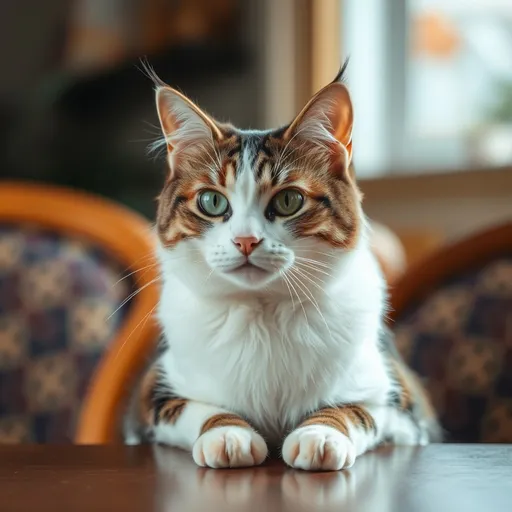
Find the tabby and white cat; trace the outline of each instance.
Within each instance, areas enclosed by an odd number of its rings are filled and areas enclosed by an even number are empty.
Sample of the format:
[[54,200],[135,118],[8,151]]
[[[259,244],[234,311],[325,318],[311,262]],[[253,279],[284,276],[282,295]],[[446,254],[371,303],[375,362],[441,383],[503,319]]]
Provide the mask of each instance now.
[[156,103],[168,153],[168,177],[159,198],[157,221],[162,288],[158,312],[164,340],[158,357],[139,387],[135,418],[128,422],[126,441],[131,443],[149,440],[190,450],[197,465],[216,468],[250,466],[264,462],[270,447],[279,448],[287,465],[306,470],[337,470],[351,466],[357,456],[384,442],[413,445],[428,443],[437,433],[435,417],[420,384],[397,355],[382,324],[386,305],[386,285],[368,243],[368,225],[361,207],[361,198],[351,166],[353,113],[350,95],[340,76],[314,96],[290,125],[271,131],[247,131],[216,122],[180,93],[157,80]]

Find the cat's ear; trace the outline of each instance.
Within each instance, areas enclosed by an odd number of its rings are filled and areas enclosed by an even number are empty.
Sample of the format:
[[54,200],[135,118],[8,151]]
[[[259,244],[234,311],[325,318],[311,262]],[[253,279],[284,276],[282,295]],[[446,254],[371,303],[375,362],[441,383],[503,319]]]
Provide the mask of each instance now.
[[224,138],[222,132],[213,119],[212,119],[189,99],[179,92],[167,86],[159,86],[156,90],[156,105],[162,130],[168,150],[171,173],[175,172],[175,161],[178,153],[185,151],[193,151],[211,148],[212,144]]
[[345,154],[347,168],[350,163],[352,156],[352,145],[353,111],[350,95],[346,86],[336,80],[319,91],[307,104],[287,129],[284,136],[289,139],[293,137],[304,138],[321,145],[340,150]]

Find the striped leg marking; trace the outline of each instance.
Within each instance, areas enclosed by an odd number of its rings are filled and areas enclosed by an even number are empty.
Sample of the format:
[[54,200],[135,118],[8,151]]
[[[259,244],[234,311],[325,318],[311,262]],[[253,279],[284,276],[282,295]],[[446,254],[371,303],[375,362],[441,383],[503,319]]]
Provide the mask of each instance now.
[[360,446],[365,443],[359,442],[361,437],[375,438],[377,431],[376,425],[372,416],[364,407],[356,405],[349,405],[342,407],[328,407],[315,412],[309,417],[295,430],[291,432],[285,440],[282,451],[284,461],[290,466],[298,469],[318,471],[338,470],[352,466],[357,456],[360,452]]
[[215,468],[240,467],[247,467],[261,464],[265,460],[268,450],[265,442],[261,436],[253,430],[247,422],[235,414],[227,413],[219,413],[207,419],[202,426],[200,436],[195,443],[193,449],[193,458],[198,465]]
[[265,459],[268,451],[265,441],[244,419],[219,407],[182,398],[176,395],[169,387],[162,383],[157,367],[149,371],[141,386],[139,409],[139,418],[151,434],[151,438],[158,443],[179,447],[191,451],[195,462],[199,465],[214,468],[243,467],[261,464]]

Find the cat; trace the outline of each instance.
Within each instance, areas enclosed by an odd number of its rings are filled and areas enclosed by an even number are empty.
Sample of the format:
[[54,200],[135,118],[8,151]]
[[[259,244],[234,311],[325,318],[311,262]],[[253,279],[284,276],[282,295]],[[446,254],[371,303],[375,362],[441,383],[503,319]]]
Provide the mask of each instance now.
[[271,448],[278,448],[287,466],[304,470],[338,470],[350,467],[358,456],[384,442],[420,446],[438,438],[436,417],[422,386],[397,353],[382,320],[386,311],[386,284],[369,245],[369,225],[361,206],[362,196],[357,186],[352,163],[353,107],[342,69],[334,81],[318,92],[290,124],[272,131],[246,131],[215,121],[181,93],[165,85],[156,77],[156,105],[167,151],[168,175],[158,201],[156,228],[162,286],[157,315],[163,331],[161,351],[139,386],[132,416],[125,433],[126,443],[150,441],[189,450],[197,465],[217,468],[261,465]]

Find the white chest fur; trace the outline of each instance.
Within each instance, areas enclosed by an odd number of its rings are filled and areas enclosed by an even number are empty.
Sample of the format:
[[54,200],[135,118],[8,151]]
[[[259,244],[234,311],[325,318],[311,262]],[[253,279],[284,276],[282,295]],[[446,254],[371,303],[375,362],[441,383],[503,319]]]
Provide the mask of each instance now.
[[269,438],[280,436],[305,414],[322,404],[380,400],[386,392],[388,383],[376,342],[382,307],[382,298],[375,289],[370,297],[362,279],[358,286],[343,290],[333,289],[328,296],[317,297],[318,307],[307,301],[292,308],[292,302],[249,298],[242,301],[223,299],[205,301],[190,294],[177,279],[167,276],[159,309],[159,317],[170,348],[162,360],[169,382],[177,394],[191,399],[225,407],[246,417]]

